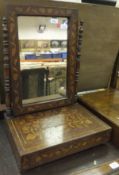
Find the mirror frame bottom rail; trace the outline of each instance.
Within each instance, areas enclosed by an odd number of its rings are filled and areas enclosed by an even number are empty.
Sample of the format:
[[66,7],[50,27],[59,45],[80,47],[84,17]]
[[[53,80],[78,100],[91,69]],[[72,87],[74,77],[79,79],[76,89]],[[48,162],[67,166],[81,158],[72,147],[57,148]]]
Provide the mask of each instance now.
[[[8,56],[9,56],[8,65],[10,73],[9,72],[10,88],[7,100],[9,104],[12,115],[16,116],[32,112],[45,110],[59,107],[67,105],[72,104],[76,101],[76,66],[78,35],[78,10],[74,9],[69,9],[53,7],[37,6],[24,5],[24,6],[9,5],[8,8],[8,39],[8,43],[9,47],[7,52],[9,53]],[[67,79],[67,97],[59,100],[59,99],[54,101],[54,100],[43,103],[31,104],[24,107],[22,104],[22,92],[21,83],[20,64],[19,51],[18,34],[17,17],[20,16],[41,16],[62,17],[66,17],[69,19],[68,36],[68,48]],[[7,80],[8,78],[5,77]]]

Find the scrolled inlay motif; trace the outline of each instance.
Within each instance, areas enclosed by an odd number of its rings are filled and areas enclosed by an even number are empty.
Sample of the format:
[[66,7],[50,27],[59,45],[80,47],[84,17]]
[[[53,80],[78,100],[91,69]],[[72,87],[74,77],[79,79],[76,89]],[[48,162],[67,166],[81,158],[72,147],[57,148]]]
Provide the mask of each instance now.
[[[12,106],[14,114],[15,115],[17,115],[31,112],[44,110],[46,109],[50,109],[70,104],[74,103],[76,99],[75,97],[76,93],[76,82],[74,81],[75,77],[76,62],[77,48],[78,20],[78,10],[60,8],[52,7],[42,7],[34,6],[34,7],[27,5],[25,6],[9,6],[8,11],[9,15],[8,22],[9,40],[10,46],[9,50],[10,54],[10,64],[11,70],[10,68],[11,76],[11,94],[14,98],[12,100]],[[56,16],[62,17],[66,17],[69,19],[68,38],[68,60],[67,81],[67,97],[56,101],[52,101],[44,103],[34,104],[29,105],[25,106],[22,105],[22,95],[21,82],[20,75],[21,77],[20,70],[19,47],[18,48],[19,42],[18,44],[17,18],[18,15],[25,16],[47,16],[58,17]]]

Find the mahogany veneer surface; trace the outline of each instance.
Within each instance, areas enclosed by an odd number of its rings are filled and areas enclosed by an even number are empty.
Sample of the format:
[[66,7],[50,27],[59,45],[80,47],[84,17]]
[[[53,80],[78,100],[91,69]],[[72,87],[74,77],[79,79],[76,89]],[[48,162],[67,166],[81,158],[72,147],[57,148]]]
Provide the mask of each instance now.
[[8,127],[12,145],[13,149],[15,153],[21,170],[26,170],[37,166],[54,160],[80,151],[99,144],[107,142],[110,138],[111,128],[106,124],[99,119],[95,118],[97,117],[91,113],[86,109],[78,104],[76,104],[71,106],[60,108],[53,110],[46,111],[33,114],[25,115],[21,117],[16,118],[7,120]]
[[112,138],[115,145],[119,146],[119,92],[118,90],[110,89],[106,89],[108,90],[92,93],[83,95],[79,97],[79,101],[87,107],[92,111],[97,114],[99,114],[99,117],[110,124],[113,128],[113,133]]
[[106,163],[101,165],[94,168],[94,167],[87,170],[81,171],[76,173],[70,174],[73,175],[112,175],[110,174],[115,175],[119,175],[119,168],[112,169],[110,165],[111,164],[115,162],[118,164],[119,164],[119,160],[116,160],[112,162],[108,162]]

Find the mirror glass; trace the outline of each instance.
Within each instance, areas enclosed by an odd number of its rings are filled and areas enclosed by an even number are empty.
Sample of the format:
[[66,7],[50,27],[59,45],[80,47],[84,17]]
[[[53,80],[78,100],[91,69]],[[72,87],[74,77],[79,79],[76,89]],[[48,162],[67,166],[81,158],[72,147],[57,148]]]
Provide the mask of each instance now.
[[22,103],[23,105],[36,102],[42,102],[52,100],[59,98],[65,98],[67,93],[66,91],[67,83],[67,77],[66,79],[67,71],[67,53],[68,25],[68,18],[58,17],[31,16],[18,16],[17,20],[18,24],[18,32],[19,46],[20,68],[21,73],[22,95]]

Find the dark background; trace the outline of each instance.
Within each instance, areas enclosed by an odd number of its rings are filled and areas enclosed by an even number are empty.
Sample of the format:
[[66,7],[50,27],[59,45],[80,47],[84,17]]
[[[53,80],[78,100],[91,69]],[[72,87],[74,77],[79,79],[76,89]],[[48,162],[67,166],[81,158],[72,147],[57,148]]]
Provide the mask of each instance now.
[[99,4],[108,5],[115,6],[116,4],[116,0],[82,0],[82,2],[90,3]]

